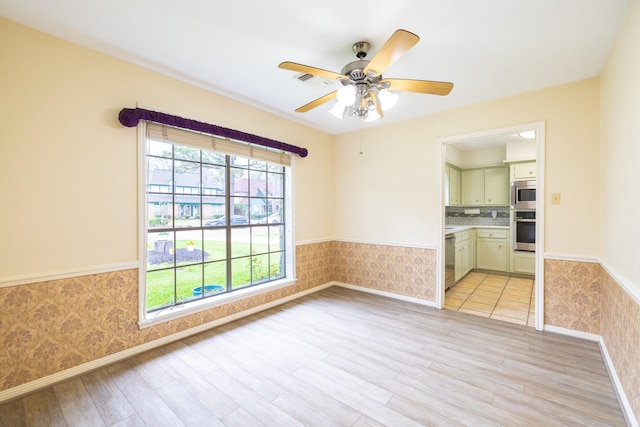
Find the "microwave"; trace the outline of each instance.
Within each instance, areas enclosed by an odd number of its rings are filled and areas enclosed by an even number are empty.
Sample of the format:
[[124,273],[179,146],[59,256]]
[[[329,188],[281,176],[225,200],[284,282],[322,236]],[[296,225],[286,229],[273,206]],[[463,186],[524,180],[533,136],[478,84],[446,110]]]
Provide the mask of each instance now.
[[536,180],[527,180],[525,181],[513,181],[511,185],[511,207],[514,209],[536,209]]

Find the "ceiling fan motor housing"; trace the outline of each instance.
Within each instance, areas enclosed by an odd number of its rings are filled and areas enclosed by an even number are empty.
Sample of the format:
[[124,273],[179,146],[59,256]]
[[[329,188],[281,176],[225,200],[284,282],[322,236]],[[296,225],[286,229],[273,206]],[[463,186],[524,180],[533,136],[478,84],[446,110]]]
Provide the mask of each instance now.
[[370,48],[370,43],[363,41],[359,41],[361,42],[356,42],[352,47],[352,49],[357,58],[360,59],[364,58],[367,55]]
[[364,68],[368,65],[369,61],[367,60],[357,60],[359,61],[354,61],[344,66],[341,71],[342,74],[349,77],[351,80],[356,81],[363,80],[368,76],[363,72]]

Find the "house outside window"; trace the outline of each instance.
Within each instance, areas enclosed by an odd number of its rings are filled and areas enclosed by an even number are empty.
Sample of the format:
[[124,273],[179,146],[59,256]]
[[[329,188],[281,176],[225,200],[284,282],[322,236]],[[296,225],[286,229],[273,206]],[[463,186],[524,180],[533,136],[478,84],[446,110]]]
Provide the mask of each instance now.
[[239,291],[293,278],[290,224],[286,220],[290,199],[288,186],[290,169],[280,154],[261,149],[257,156],[249,156],[258,150],[245,144],[226,141],[211,145],[211,137],[177,129],[168,130],[163,126],[147,123],[143,146],[144,154],[144,243],[141,252],[141,308],[142,320],[164,310],[215,299]]

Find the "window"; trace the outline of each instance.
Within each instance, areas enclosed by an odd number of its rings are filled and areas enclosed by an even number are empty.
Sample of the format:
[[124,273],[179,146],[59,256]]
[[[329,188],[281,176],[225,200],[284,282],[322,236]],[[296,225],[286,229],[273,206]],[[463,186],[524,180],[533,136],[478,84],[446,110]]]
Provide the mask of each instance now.
[[290,240],[286,222],[289,199],[287,189],[290,157],[268,150],[258,150],[245,144],[226,141],[212,141],[211,137],[190,132],[152,124],[147,124],[146,138],[144,138],[144,248],[141,253],[145,263],[140,275],[144,294],[144,313],[153,313],[168,308],[201,301],[211,297],[273,282],[292,276]]

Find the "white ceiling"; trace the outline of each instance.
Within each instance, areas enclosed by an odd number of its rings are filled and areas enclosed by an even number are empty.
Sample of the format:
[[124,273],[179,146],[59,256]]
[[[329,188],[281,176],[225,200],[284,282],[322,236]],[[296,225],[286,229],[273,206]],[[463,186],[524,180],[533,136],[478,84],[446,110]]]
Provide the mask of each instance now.
[[[627,7],[628,0],[370,0],[304,2],[291,0],[99,0],[0,0],[0,16],[80,44],[142,65],[332,134],[336,134],[449,109],[599,75],[609,55]],[[294,80],[295,73],[277,68],[278,63],[287,60],[339,72],[345,64],[356,59],[351,50],[352,43],[362,40],[372,43],[369,59],[399,27],[421,36],[421,41],[386,71],[384,77],[448,81],[455,83],[451,94],[446,97],[405,93],[381,121],[363,124],[355,118],[339,120],[327,113],[332,102],[305,113],[294,113],[296,108],[339,87],[338,83],[315,85]]]

